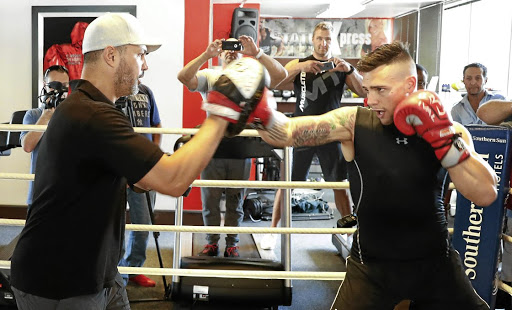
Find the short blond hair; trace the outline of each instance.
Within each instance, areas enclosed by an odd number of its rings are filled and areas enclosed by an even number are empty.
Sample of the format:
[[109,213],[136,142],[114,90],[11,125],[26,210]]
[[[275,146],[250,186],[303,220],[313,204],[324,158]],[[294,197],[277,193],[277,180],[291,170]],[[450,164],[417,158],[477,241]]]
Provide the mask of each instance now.
[[315,27],[313,33],[313,38],[317,30],[328,30],[332,32],[334,29],[331,23],[329,22],[319,22]]

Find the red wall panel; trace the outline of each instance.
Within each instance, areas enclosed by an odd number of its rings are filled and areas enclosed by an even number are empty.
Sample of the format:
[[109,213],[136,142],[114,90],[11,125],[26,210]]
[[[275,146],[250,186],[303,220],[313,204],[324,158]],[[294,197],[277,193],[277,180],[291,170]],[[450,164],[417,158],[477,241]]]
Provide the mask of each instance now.
[[[185,0],[185,7],[184,44],[184,62],[183,66],[201,54],[206,48],[209,43],[209,30],[210,8],[210,2],[202,0]],[[182,118],[183,128],[192,128],[201,123],[206,116],[205,112],[201,110],[201,98],[200,94],[190,92],[184,85],[183,90],[183,114]],[[200,188],[193,188],[188,197],[184,199],[184,208],[188,210],[201,210]],[[207,67],[206,63],[203,67]]]

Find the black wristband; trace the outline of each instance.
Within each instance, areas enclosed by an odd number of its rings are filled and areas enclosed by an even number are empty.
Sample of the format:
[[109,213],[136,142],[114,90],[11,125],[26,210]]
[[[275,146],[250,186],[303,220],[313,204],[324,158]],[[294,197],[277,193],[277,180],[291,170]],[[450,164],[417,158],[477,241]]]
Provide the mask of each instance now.
[[347,74],[345,75],[349,75],[353,73],[355,69],[355,67],[351,65],[350,66],[351,69],[345,73]]

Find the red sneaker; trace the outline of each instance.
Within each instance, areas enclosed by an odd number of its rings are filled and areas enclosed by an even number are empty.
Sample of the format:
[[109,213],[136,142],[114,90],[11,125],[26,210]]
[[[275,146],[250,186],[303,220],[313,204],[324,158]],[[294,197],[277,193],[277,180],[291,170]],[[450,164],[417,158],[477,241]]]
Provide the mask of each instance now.
[[156,282],[153,280],[143,275],[138,275],[129,278],[129,281],[133,282],[140,286],[147,287],[154,287],[156,286]]
[[199,256],[218,256],[219,252],[219,249],[217,244],[206,244],[204,248],[198,255]]
[[238,246],[234,246],[232,247],[226,247],[224,254],[224,257],[240,257],[240,255],[238,251],[239,247]]

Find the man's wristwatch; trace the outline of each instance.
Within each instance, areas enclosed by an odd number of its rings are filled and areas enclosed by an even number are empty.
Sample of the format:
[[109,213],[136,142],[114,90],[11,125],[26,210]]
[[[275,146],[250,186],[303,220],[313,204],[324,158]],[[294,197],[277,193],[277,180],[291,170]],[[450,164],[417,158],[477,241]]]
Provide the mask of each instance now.
[[350,70],[346,72],[346,75],[349,75],[353,73],[355,69],[355,67],[351,65],[350,66]]

